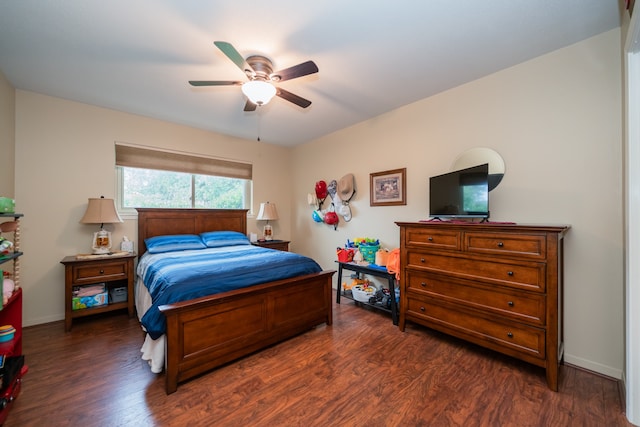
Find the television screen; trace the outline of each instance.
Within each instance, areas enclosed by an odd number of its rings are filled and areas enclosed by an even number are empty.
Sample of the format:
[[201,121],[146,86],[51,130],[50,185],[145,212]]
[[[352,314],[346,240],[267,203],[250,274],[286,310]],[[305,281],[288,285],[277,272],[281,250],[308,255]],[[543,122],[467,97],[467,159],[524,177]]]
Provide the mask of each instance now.
[[430,178],[429,201],[429,216],[436,218],[489,218],[488,163],[472,167],[436,176]]

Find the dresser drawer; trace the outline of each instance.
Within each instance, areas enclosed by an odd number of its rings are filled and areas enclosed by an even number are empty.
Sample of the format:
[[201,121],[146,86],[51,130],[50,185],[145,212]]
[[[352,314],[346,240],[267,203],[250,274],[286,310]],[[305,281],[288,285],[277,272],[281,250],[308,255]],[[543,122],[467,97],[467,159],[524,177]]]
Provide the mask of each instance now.
[[489,343],[491,347],[507,353],[515,352],[541,359],[545,359],[545,330],[520,324],[515,322],[509,324],[479,316],[462,310],[457,310],[449,306],[428,298],[409,298],[406,315],[415,322],[465,338],[477,343],[486,345]]
[[513,263],[498,261],[488,261],[466,258],[423,253],[416,251],[407,251],[407,267],[430,271],[436,273],[449,275],[470,280],[478,280],[515,288],[541,292],[545,292],[545,264],[532,262]]
[[486,311],[496,315],[504,316],[543,327],[545,323],[545,297],[541,294],[525,293],[517,291],[510,291],[504,288],[478,286],[473,283],[415,271],[407,271],[407,292],[425,296],[467,306],[474,309]]
[[407,246],[421,247],[435,249],[460,250],[462,249],[462,233],[457,231],[449,230],[442,230],[415,228],[407,228],[405,237]]
[[109,263],[104,262],[94,265],[88,264],[73,266],[73,282],[78,284],[83,282],[90,283],[105,281],[127,279],[127,262],[115,262]]
[[535,235],[500,233],[487,233],[469,232],[465,233],[464,246],[466,251],[473,253],[493,255],[500,255],[533,259],[546,259],[546,235]]

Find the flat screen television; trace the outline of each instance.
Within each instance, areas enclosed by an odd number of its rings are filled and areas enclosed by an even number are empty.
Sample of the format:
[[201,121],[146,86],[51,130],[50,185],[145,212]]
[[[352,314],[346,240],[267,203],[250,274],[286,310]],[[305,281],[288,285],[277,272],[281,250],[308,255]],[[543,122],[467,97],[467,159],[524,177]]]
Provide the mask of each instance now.
[[429,188],[429,216],[433,218],[489,218],[489,210],[488,164],[480,165],[436,176],[430,177]]

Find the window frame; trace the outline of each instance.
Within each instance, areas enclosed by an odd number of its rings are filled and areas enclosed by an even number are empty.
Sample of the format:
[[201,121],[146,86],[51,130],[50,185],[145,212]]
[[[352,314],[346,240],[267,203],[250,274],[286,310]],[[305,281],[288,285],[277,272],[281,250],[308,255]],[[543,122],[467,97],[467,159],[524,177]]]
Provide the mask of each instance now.
[[[195,209],[195,196],[194,198],[196,176],[214,176],[241,179],[245,182],[243,197],[245,204],[244,209],[249,209],[249,215],[253,215],[253,190],[252,167],[251,163],[236,161],[189,153],[173,151],[116,142],[114,147],[116,152],[115,161],[116,184],[115,193],[115,200],[118,211],[123,218],[137,219],[137,211],[133,208],[124,207],[124,177],[123,168],[127,167],[170,172],[187,173],[191,175],[191,209]],[[188,170],[185,166],[191,161],[196,171]],[[158,160],[158,167],[154,167],[154,159]],[[175,159],[175,168],[171,167],[171,161]],[[207,164],[207,160],[211,160],[210,165]]]

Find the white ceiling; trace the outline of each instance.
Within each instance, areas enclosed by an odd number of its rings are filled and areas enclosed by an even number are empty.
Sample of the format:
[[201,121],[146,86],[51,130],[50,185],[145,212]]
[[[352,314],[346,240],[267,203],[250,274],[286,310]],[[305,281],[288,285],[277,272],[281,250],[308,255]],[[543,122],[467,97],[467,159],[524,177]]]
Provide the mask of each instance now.
[[[252,140],[259,136],[263,142],[291,146],[308,141],[619,26],[619,8],[617,0],[404,0],[392,1],[364,0],[327,0],[311,2],[296,0],[246,1],[218,0],[5,0],[0,2],[0,70],[16,88],[183,124]],[[283,88],[314,102],[305,110],[278,97],[255,112],[243,112],[245,99],[239,86],[192,88],[187,80],[245,80],[244,74],[212,44],[217,40],[230,42],[242,55],[261,54],[270,58],[278,70],[312,59],[319,66],[320,73],[280,83]]]

